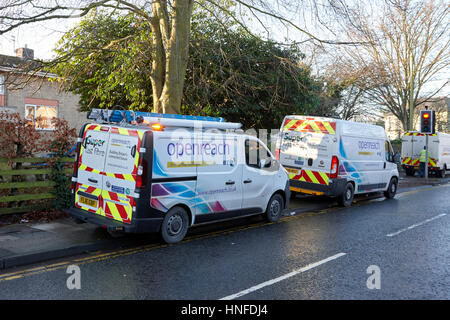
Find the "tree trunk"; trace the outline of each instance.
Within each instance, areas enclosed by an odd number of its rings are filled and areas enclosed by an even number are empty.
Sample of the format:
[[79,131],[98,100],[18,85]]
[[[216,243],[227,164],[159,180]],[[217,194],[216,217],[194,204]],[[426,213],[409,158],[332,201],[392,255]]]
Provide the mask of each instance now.
[[165,55],[164,48],[162,40],[162,33],[160,28],[160,24],[159,20],[163,18],[161,15],[161,10],[159,9],[160,3],[155,1],[153,5],[153,12],[151,24],[152,32],[153,50],[151,80],[153,100],[153,112],[162,113],[163,111],[160,103],[160,99],[163,87],[164,81],[164,77]]
[[[154,62],[152,68],[153,72],[152,76],[153,100],[154,111],[166,113],[179,113],[181,108],[181,101],[183,92],[185,75],[187,66],[191,17],[193,4],[193,0],[176,0],[174,3],[174,14],[170,31],[170,37],[168,36],[169,28],[169,22],[164,10],[165,1],[155,2],[153,13],[155,18],[152,25],[155,49],[155,58],[159,60]],[[165,70],[160,69],[165,67]]]

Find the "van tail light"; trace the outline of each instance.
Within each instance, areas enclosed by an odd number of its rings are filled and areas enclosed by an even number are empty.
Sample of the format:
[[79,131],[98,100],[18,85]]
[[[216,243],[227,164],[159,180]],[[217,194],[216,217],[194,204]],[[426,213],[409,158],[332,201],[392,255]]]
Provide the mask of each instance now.
[[339,170],[339,160],[337,156],[333,156],[332,159],[331,163],[330,178],[337,178]]
[[73,177],[77,177],[78,171],[79,154],[80,150],[80,143],[77,143],[77,145],[76,149],[74,162],[73,167]]
[[276,150],[276,159],[279,160],[280,160],[280,150],[278,147]]
[[146,187],[147,183],[147,162],[141,154],[138,164],[136,180],[136,189],[143,189]]
[[[73,164],[73,172],[72,176],[73,178],[77,178],[78,174],[78,170],[79,158],[80,147],[81,143],[77,143],[77,144],[74,161]],[[72,178],[72,192],[74,192],[76,188],[76,183]]]

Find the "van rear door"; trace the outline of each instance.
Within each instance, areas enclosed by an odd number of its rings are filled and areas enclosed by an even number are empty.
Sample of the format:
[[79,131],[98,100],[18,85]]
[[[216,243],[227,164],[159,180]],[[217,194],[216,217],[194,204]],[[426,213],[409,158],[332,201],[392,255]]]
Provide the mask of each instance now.
[[75,206],[84,210],[101,215],[104,215],[101,195],[103,183],[103,174],[105,163],[109,134],[109,127],[102,126],[95,124],[86,126],[83,136],[83,140],[81,144],[79,156],[77,183],[75,191]]
[[144,131],[124,128],[111,127],[107,151],[105,159],[104,175],[102,186],[102,192],[104,215],[109,218],[125,223],[130,224],[132,219],[133,207],[135,203],[135,197],[137,197],[136,188],[136,180],[137,180],[140,151]]
[[413,141],[414,137],[413,135],[409,133],[405,133],[402,138],[401,154],[402,160],[402,164],[405,165],[413,165]]
[[286,118],[283,124],[281,136],[280,157],[281,164],[285,167],[289,174],[289,179],[318,184],[328,185],[334,148],[333,147],[336,141],[336,122],[326,120],[326,119],[308,117],[299,119],[295,118]]

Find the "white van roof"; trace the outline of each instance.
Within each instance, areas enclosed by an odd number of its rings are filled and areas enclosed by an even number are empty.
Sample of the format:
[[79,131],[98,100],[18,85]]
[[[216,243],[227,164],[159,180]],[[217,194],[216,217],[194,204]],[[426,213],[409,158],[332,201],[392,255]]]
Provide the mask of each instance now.
[[387,135],[386,134],[384,128],[378,125],[345,120],[328,117],[313,116],[303,115],[287,115],[284,120],[283,125],[287,119],[291,119],[306,120],[336,123],[336,128],[341,134],[354,136],[365,137],[376,137],[385,139]]

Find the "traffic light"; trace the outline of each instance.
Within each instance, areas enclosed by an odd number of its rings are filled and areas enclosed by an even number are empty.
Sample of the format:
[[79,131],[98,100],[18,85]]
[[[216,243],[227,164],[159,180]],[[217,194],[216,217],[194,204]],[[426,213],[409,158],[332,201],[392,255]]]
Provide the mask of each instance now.
[[423,134],[434,134],[435,130],[434,131],[435,123],[435,114],[433,110],[424,110],[420,111],[420,132]]

